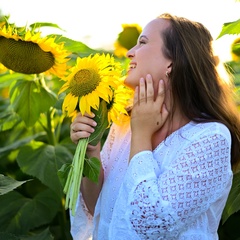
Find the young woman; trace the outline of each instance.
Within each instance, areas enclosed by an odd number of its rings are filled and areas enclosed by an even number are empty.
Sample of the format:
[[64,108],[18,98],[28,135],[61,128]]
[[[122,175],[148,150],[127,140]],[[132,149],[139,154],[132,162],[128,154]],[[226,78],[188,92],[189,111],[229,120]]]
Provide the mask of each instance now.
[[[102,167],[99,184],[95,184],[84,178],[82,183],[76,215],[72,219],[71,231],[74,239],[84,240],[92,237],[96,240],[180,239],[191,240],[199,239],[203,240],[218,239],[217,230],[226,201],[231,187],[233,170],[239,162],[240,150],[240,127],[239,118],[229,89],[217,73],[212,47],[212,38],[209,32],[202,24],[168,14],[163,14],[147,24],[139,38],[136,46],[127,53],[130,62],[125,84],[135,90],[130,122],[124,123],[120,126],[112,125],[107,139],[101,151],[100,144],[88,147],[87,153],[89,157],[97,157],[101,159]],[[71,139],[75,144],[81,138],[87,137],[93,132],[95,124],[91,116],[84,116],[78,115],[71,126]]]

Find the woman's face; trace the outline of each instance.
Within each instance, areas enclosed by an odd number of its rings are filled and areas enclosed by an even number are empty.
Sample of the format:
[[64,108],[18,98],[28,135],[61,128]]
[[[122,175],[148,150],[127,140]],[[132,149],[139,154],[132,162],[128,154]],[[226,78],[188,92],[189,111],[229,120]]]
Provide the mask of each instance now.
[[125,81],[125,84],[133,89],[139,84],[139,80],[142,76],[145,80],[147,74],[151,74],[154,82],[154,88],[156,92],[158,88],[158,83],[161,78],[165,81],[165,85],[167,85],[167,81],[166,72],[171,72],[171,60],[167,59],[163,54],[162,50],[164,47],[160,32],[169,26],[169,20],[160,19],[155,19],[147,24],[142,33],[139,37],[137,44],[133,48],[128,51],[127,56],[130,60],[129,67]]

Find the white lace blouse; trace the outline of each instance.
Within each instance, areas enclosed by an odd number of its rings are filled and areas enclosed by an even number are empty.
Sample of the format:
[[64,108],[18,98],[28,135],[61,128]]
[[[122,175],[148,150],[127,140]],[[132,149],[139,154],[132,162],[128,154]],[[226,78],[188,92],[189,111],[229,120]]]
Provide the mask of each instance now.
[[172,134],[153,151],[143,151],[135,155],[128,165],[131,135],[129,124],[122,126],[112,126],[101,153],[101,158],[104,171],[104,184],[96,205],[94,217],[89,214],[80,195],[75,216],[71,216],[71,232],[74,240],[85,240],[89,239],[100,240],[136,240],[140,239],[189,240],[213,240],[218,239],[217,231],[223,209],[225,205],[232,183],[232,174],[230,162],[231,138],[229,131],[225,126],[219,123],[196,123],[190,122]]

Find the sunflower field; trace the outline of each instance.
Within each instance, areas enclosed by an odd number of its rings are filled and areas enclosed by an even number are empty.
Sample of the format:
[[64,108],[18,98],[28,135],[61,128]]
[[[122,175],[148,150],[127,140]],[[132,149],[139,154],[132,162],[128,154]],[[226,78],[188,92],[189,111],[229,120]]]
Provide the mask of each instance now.
[[[64,74],[75,64],[77,59],[99,53],[113,55],[125,70],[129,61],[124,57],[127,50],[134,45],[141,31],[139,25],[123,25],[123,30],[119,35],[115,44],[116,50],[112,52],[92,49],[83,43],[73,40],[61,35],[53,35],[41,36],[41,27],[46,27],[60,28],[54,23],[34,23],[28,27],[18,27],[8,22],[8,17],[4,16],[0,20],[0,207],[0,240],[71,240],[69,210],[65,206],[65,195],[63,191],[65,172],[59,171],[64,164],[71,164],[76,148],[69,136],[69,129],[72,119],[64,114],[62,107],[64,99],[63,94],[59,94],[59,90],[64,87]],[[233,184],[222,218],[219,228],[219,235],[221,240],[240,240],[240,173],[235,173]],[[240,54],[238,58],[226,64],[226,68],[231,70],[236,82],[237,103],[240,104]],[[219,37],[229,34],[240,34],[240,20],[224,25]],[[240,46],[237,41],[234,45],[234,52],[239,54]],[[103,143],[107,133],[107,129],[101,142]]]

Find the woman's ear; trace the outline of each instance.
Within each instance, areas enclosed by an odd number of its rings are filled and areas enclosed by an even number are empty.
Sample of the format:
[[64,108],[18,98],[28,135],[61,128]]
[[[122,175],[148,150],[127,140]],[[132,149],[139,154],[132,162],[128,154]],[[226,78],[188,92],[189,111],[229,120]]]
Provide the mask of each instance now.
[[170,73],[171,73],[172,69],[172,61],[167,68],[168,68],[167,72]]
[[169,74],[171,73],[172,69],[172,63],[170,63],[167,68],[167,70],[165,74],[166,77],[169,78]]

